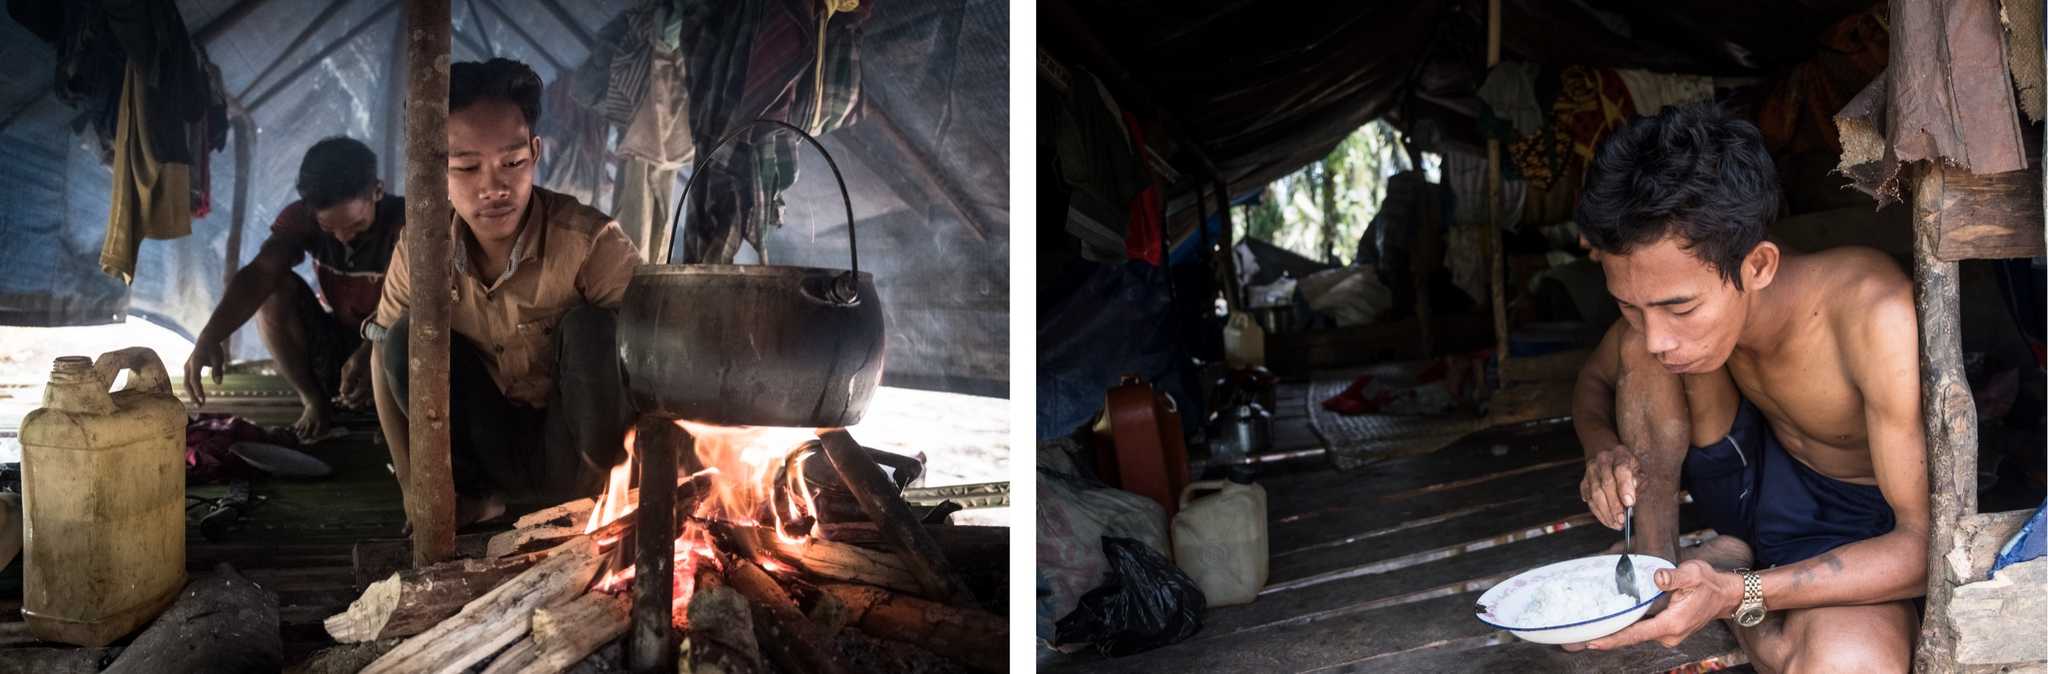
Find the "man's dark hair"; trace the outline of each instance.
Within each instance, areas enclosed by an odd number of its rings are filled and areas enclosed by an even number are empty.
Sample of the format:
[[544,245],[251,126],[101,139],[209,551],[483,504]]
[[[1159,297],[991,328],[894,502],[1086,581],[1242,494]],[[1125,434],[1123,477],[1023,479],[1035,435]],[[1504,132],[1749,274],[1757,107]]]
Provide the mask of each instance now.
[[1594,249],[1613,254],[1626,254],[1632,249],[1676,233],[1682,246],[1741,290],[1740,267],[1743,259],[1762,240],[1777,215],[1780,194],[1774,164],[1755,125],[1733,117],[1713,103],[1700,103],[1667,107],[1655,117],[1635,119],[1603,140],[1587,173],[1575,218],[1586,240]]
[[449,82],[449,112],[453,113],[483,100],[503,100],[514,104],[519,108],[530,131],[537,128],[541,110],[542,80],[534,70],[522,62],[503,58],[494,58],[483,62],[456,62],[451,67]]
[[337,136],[321,140],[308,149],[300,166],[296,187],[301,199],[313,209],[324,209],[347,199],[367,196],[377,180],[376,155],[366,144],[352,138]]

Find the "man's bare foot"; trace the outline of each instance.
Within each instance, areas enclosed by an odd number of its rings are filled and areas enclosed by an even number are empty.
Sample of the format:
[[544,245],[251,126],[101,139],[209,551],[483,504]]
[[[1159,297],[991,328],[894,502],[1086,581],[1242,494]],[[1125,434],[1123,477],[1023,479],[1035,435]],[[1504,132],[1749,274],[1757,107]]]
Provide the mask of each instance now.
[[293,431],[302,441],[311,442],[324,438],[333,426],[335,411],[331,405],[325,401],[306,403],[300,419],[291,426]]

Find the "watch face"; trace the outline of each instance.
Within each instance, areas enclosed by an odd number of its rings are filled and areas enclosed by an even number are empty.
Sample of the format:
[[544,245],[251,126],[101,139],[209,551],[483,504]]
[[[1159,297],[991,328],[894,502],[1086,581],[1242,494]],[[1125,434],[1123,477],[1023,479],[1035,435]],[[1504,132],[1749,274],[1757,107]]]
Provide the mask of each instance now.
[[1761,606],[1741,610],[1736,616],[1737,622],[1741,627],[1753,627],[1762,622],[1766,612]]

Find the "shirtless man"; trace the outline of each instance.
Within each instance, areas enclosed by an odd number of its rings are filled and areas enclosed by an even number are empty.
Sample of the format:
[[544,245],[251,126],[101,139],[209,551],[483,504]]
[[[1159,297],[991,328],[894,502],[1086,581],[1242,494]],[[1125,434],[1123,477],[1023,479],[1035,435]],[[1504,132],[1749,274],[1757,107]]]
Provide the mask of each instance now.
[[[1574,401],[1575,425],[1589,457],[1581,494],[1603,525],[1620,528],[1625,506],[1635,505],[1639,552],[1685,561],[1654,579],[1671,597],[1662,613],[1585,646],[1605,650],[1651,640],[1673,647],[1714,619],[1727,619],[1753,662],[1761,671],[1908,671],[1919,617],[1911,599],[1924,593],[1929,504],[1912,283],[1890,258],[1873,249],[1846,247],[1803,255],[1764,239],[1779,203],[1776,174],[1756,127],[1702,105],[1668,108],[1656,118],[1636,120],[1603,141],[1575,216],[1623,314],[1581,373]],[[1719,537],[1676,555],[1677,491],[1683,486]]]

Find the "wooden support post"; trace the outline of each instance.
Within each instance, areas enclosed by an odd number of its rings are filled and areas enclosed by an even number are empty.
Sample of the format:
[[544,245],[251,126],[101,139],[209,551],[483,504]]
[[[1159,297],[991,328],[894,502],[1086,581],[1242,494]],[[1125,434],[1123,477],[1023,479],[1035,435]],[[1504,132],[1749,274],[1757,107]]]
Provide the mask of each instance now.
[[404,498],[409,522],[413,527],[413,560],[421,568],[448,558],[454,552],[455,501],[450,460],[449,402],[450,294],[443,291],[452,284],[451,217],[446,181],[449,54],[451,43],[449,0],[417,0],[405,3],[408,76],[406,120],[407,143],[406,218],[416,226],[405,227],[414,292],[410,309],[408,430],[409,462]]
[[[1489,138],[1487,145],[1488,155],[1487,200],[1488,225],[1485,239],[1487,243],[1485,257],[1489,270],[1490,293],[1495,335],[1497,367],[1503,371],[1507,369],[1509,349],[1504,280],[1504,250],[1500,233],[1501,147],[1498,139]],[[1488,0],[1487,61],[1489,69],[1496,66],[1500,59],[1501,17],[1500,0]],[[1500,377],[1500,386],[1506,387],[1506,377]]]
[[777,581],[753,561],[744,557],[726,556],[725,560],[729,584],[749,601],[757,642],[771,661],[782,671],[800,674],[848,674],[848,666],[818,633],[817,628],[801,613],[793,600]]
[[1219,199],[1219,211],[1221,219],[1221,244],[1223,249],[1225,277],[1223,286],[1226,291],[1226,304],[1230,313],[1237,313],[1244,310],[1242,294],[1240,290],[1235,258],[1234,227],[1230,210],[1231,199],[1227,182],[1218,176],[1215,181]]
[[957,575],[942,551],[895,491],[894,485],[864,448],[843,430],[835,429],[819,433],[827,457],[863,510],[904,557],[911,572],[929,595],[959,606],[973,606],[975,600]]
[[385,135],[381,160],[384,189],[389,193],[395,193],[400,189],[403,166],[399,160],[404,135],[404,100],[408,80],[406,62],[406,23],[403,15],[395,21],[392,37],[391,50],[387,63]]
[[1962,365],[1957,264],[1937,259],[1939,224],[1946,195],[1943,168],[1937,164],[1925,167],[1914,188],[1914,268],[1920,351],[1920,375],[1928,461],[1931,518],[1927,556],[1927,595],[1914,671],[1926,673],[1959,671],[1955,653],[1957,634],[1949,616],[1950,601],[1957,586],[1971,581],[1968,569],[1955,569],[1948,561],[1951,551],[1964,542],[1958,536],[1959,525],[1976,513],[1977,421],[1973,400]]
[[692,436],[668,419],[643,414],[636,424],[636,462],[640,488],[635,527],[635,573],[633,585],[632,621],[627,648],[629,671],[639,674],[674,671],[675,648],[672,642],[674,540],[678,534],[673,510],[676,491],[672,488],[646,488],[650,485],[672,485],[676,483],[678,451],[694,451]]
[[[225,254],[223,290],[229,285],[241,266],[242,237],[247,219],[250,175],[249,166],[253,159],[256,136],[254,124],[244,112],[231,117],[230,125],[233,132],[235,167],[230,214],[231,221]],[[225,346],[230,358],[234,352],[235,337],[230,335]]]

